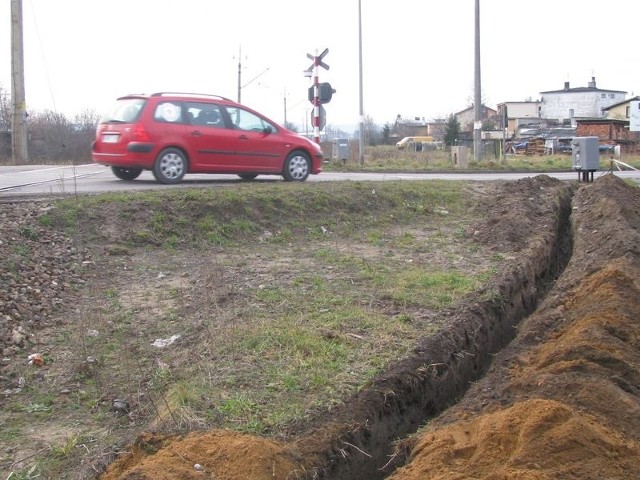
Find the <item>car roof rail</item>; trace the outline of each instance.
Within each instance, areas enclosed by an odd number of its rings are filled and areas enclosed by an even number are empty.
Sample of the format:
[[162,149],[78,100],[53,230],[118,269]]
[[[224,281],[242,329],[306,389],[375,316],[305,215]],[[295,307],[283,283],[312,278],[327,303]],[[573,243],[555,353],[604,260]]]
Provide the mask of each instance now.
[[216,98],[221,99],[227,101],[232,101],[225,97],[219,95],[207,94],[196,93],[174,92],[158,92],[151,95],[152,96],[186,96],[196,98]]

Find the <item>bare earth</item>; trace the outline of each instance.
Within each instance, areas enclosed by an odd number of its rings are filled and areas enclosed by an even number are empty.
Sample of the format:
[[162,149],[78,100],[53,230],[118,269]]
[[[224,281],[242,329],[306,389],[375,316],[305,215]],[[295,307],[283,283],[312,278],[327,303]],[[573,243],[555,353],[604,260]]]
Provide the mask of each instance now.
[[574,248],[570,263],[540,308],[520,325],[517,338],[498,355],[488,375],[473,386],[461,402],[438,418],[414,440],[409,464],[391,477],[395,480],[476,478],[481,479],[623,479],[640,478],[640,191],[608,176],[579,190],[573,200],[572,226],[574,235]]
[[[313,416],[276,436],[255,436],[219,429],[167,435],[158,404],[138,413],[149,427],[108,466],[101,479],[190,479],[245,480],[310,478],[351,479],[627,479],[640,477],[640,191],[607,174],[592,184],[566,185],[546,177],[478,186],[479,219],[466,233],[483,255],[500,254],[513,260],[468,302],[443,313],[440,321],[449,326],[439,335],[416,338],[414,350],[395,362],[368,387],[345,398],[343,404]],[[130,282],[130,302],[146,310],[149,318],[180,307],[196,318],[203,309],[237,304],[239,293],[235,280],[247,278],[286,279],[286,268],[275,260],[263,269],[200,271],[196,262],[168,254],[157,262],[183,274],[167,276],[153,268],[148,252],[84,251],[62,235],[38,244],[37,261],[24,268],[16,245],[36,234],[31,218],[37,218],[47,206],[14,204],[11,213],[3,209],[0,251],[6,262],[0,281],[2,288],[0,331],[2,338],[0,449],[2,474],[23,468],[46,446],[69,437],[84,416],[38,420],[54,402],[75,402],[84,397],[70,381],[82,368],[95,375],[89,340],[67,339],[76,350],[64,351],[54,323],[77,322],[86,333],[105,322],[86,317],[86,312],[101,312],[96,300],[120,282]],[[78,469],[86,479],[96,475],[115,457],[107,442],[117,442],[139,429],[140,419],[121,414],[93,423],[98,452],[93,445],[72,445],[71,449],[93,450]],[[92,407],[98,412],[113,400],[109,385],[117,385],[136,365],[128,363],[123,368],[101,373],[98,389],[106,393],[102,403]],[[32,447],[16,442],[9,432],[17,431],[15,415],[26,407],[32,410],[34,428],[28,431]],[[26,400],[29,383],[50,382],[58,383],[52,399]],[[26,355],[35,351],[57,352],[55,365],[26,366]],[[200,291],[215,284],[216,302],[203,300]],[[129,269],[135,259],[150,269],[132,276]],[[185,285],[195,286],[188,299],[165,292],[185,290]],[[109,334],[123,334],[117,324]],[[61,309],[60,304],[76,305],[76,309]],[[127,362],[136,355],[122,355]],[[172,333],[169,321],[165,337]]]

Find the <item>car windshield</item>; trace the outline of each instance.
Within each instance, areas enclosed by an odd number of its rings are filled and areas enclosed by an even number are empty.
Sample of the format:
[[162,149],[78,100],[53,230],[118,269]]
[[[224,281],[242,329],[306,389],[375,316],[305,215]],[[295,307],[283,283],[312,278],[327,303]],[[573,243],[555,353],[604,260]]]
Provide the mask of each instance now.
[[101,118],[100,123],[132,123],[136,121],[146,101],[145,99],[137,98],[131,98],[127,99],[119,99],[112,110]]

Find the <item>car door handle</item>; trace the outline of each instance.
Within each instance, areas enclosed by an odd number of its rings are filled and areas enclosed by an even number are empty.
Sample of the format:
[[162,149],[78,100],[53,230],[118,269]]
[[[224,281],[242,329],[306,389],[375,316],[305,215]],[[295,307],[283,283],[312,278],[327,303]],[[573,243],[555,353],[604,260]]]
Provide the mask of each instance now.
[[248,140],[248,137],[247,136],[243,134],[244,135],[240,135],[238,138],[241,140]]
[[196,136],[200,136],[202,135],[201,131],[197,130],[195,130],[191,132],[191,135]]

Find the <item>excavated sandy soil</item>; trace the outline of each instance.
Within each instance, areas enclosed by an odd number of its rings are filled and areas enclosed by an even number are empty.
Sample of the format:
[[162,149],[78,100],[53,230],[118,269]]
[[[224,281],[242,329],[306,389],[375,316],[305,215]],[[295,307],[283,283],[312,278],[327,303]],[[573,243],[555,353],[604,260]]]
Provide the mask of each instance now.
[[463,401],[432,422],[422,433],[414,438],[410,463],[391,477],[395,480],[426,479],[560,479],[640,479],[640,192],[611,176],[606,176],[578,191],[573,201],[572,227],[574,236],[574,248],[570,263],[541,307],[520,326],[517,339],[498,355],[488,375],[470,389]]
[[142,435],[101,475],[102,480],[185,479],[250,480],[310,478],[349,479],[625,479],[640,477],[640,191],[607,174],[592,184],[567,185],[546,177],[499,184],[478,208],[489,209],[491,221],[473,226],[471,234],[479,242],[514,256],[508,268],[461,307],[443,314],[450,328],[417,344],[413,356],[396,364],[346,403],[303,426],[293,426],[290,441],[283,442],[221,430],[168,436],[151,433]]

